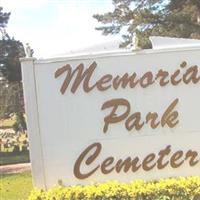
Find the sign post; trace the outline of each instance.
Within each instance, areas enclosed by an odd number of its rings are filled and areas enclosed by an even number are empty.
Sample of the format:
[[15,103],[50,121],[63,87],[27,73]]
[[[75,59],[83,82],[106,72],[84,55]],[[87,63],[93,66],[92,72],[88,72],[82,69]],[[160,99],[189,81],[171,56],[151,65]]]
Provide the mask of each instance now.
[[33,178],[36,186],[45,189],[54,186],[60,179],[65,185],[85,184],[115,180],[126,182],[136,179],[156,179],[175,176],[182,176],[199,175],[200,171],[200,108],[199,104],[200,100],[200,48],[196,47],[177,49],[153,50],[145,50],[133,53],[124,52],[104,53],[90,55],[38,60],[31,58],[21,59],[23,76],[23,80],[30,147]]

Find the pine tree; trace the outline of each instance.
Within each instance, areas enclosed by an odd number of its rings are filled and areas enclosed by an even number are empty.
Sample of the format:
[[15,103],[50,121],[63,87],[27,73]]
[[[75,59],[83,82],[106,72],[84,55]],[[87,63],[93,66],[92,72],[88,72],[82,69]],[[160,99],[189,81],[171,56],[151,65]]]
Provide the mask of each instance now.
[[200,0],[113,0],[114,10],[110,12],[103,14],[95,14],[93,17],[99,21],[102,25],[95,29],[102,31],[103,35],[113,34],[117,34],[122,33],[123,41],[122,46],[127,46],[132,42],[132,38],[135,33],[138,37],[139,43],[140,48],[150,48],[151,46],[149,39],[148,40],[149,36],[164,36],[186,38],[200,39]]
[[3,9],[4,8],[0,7],[0,31],[2,32],[6,26],[8,22],[10,14],[11,13],[5,13],[4,14]]
[[[6,27],[9,19],[10,13],[3,12],[3,8],[1,6],[0,9],[0,76],[2,76],[0,82],[0,117],[3,117],[11,113],[20,113],[24,112],[23,103],[23,95],[21,79],[21,70],[19,58],[25,56],[24,48],[22,43],[9,36],[6,31]],[[7,80],[2,81],[2,78]],[[23,115],[19,115],[22,116],[23,118]]]
[[9,37],[7,34],[6,37],[5,35],[1,41],[0,39],[0,70],[4,77],[10,82],[17,82],[21,81],[22,77],[21,76],[21,70],[19,58],[25,56],[24,48],[22,43],[21,42]]
[[6,32],[6,29],[5,29],[9,19],[10,13],[3,12],[3,8],[1,6],[0,8],[0,30],[1,34],[0,41],[0,71],[9,82],[21,81],[21,69],[19,59],[20,57],[24,57],[25,55],[25,53],[23,45],[20,41],[15,40],[15,39],[10,37]]

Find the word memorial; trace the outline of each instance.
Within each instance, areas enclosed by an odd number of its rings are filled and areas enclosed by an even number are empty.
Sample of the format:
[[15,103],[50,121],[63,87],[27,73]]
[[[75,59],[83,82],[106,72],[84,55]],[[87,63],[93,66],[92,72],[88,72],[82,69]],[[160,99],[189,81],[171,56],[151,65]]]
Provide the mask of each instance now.
[[156,179],[175,176],[181,176],[200,175],[200,117],[200,62],[199,58],[200,48],[191,48],[175,50],[150,50],[138,53],[121,53],[99,54],[95,55],[41,60],[35,60],[31,58],[21,59],[22,66],[29,134],[32,166],[34,182],[37,187],[48,188],[56,184],[58,180],[62,180],[65,185],[86,184],[115,180],[127,182],[136,179]]

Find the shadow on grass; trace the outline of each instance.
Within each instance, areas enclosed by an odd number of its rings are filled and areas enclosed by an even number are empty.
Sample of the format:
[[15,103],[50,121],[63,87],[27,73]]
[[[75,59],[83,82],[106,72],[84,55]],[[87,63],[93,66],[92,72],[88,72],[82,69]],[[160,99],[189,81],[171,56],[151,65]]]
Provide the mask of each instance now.
[[25,150],[27,151],[15,152],[0,152],[0,165],[14,164],[21,163],[26,163],[30,162],[29,151]]

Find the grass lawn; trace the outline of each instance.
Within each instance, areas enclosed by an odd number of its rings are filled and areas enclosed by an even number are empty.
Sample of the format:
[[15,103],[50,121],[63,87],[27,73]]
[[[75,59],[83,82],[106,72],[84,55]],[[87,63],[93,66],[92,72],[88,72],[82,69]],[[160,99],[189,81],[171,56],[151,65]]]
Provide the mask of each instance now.
[[3,200],[26,200],[29,195],[31,190],[33,189],[32,182],[31,172],[26,172],[24,173],[8,175],[0,175],[1,176],[0,189],[0,199]]
[[0,152],[0,165],[13,164],[19,163],[23,163],[30,162],[29,156],[29,152],[27,151],[23,151],[25,152],[17,152],[19,153],[13,152]]

